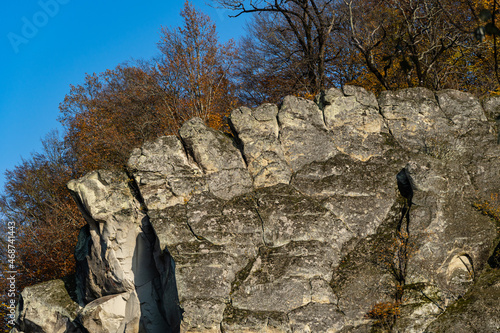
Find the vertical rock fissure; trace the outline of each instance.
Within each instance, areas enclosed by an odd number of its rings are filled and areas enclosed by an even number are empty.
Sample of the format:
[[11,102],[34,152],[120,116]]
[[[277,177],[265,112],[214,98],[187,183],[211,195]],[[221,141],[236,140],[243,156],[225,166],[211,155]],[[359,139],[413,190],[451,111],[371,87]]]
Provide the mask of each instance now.
[[199,170],[201,170],[204,174],[205,172],[205,170],[196,159],[193,151],[188,145],[185,140],[185,139],[180,136],[178,136],[180,142],[185,155],[186,155],[187,160],[191,162],[197,166]]
[[399,147],[404,148],[396,138],[389,125],[389,123],[382,111],[382,108],[379,106],[377,109],[379,114],[380,114],[390,136]]
[[223,318],[220,324],[220,329],[221,333],[226,332],[224,325],[224,321],[228,318],[232,317],[235,310],[233,307],[233,303],[232,298],[235,291],[238,290],[242,283],[247,279],[250,274],[253,267],[258,257],[251,257],[243,268],[236,273],[234,279],[231,283],[231,289],[229,293],[229,297],[227,303],[226,301],[226,306],[223,312]]
[[500,115],[498,116],[497,116],[495,120],[497,125],[497,144],[499,144],[500,146]]
[[245,168],[247,168],[248,170],[249,163],[246,156],[244,152],[244,144],[242,140],[240,139],[237,131],[231,121],[227,121],[230,128],[232,136],[232,141],[234,146],[237,148],[241,155],[245,164]]
[[[397,303],[401,303],[403,298],[404,288],[406,284],[406,278],[410,254],[410,217],[413,195],[413,189],[412,182],[405,167],[396,175],[398,188],[401,195],[405,200],[401,213],[401,217],[398,223],[396,233],[396,254],[397,266],[394,271],[394,275],[396,279],[396,294],[395,298]],[[406,227],[403,231],[402,225],[406,217]]]
[[195,232],[192,227],[189,223],[187,219],[186,220],[186,224],[188,228],[192,234],[197,240],[204,241],[213,245],[216,245],[214,244],[204,237],[199,235],[196,233]]
[[437,103],[438,108],[441,113],[442,117],[448,120],[450,124],[456,125],[452,118],[444,112],[443,113],[443,109],[437,94],[435,93],[434,92],[435,99],[436,105]]
[[250,274],[255,262],[256,262],[257,258],[258,257],[253,257],[249,259],[247,264],[239,271],[235,274],[235,278],[233,282],[231,284],[231,290],[230,294],[232,295],[236,289],[238,289],[242,282],[243,282],[247,279]]
[[[151,222],[148,213],[148,208],[142,195],[138,184],[132,172],[126,168],[123,168],[128,178],[128,186],[133,197],[139,202],[141,211],[145,216],[142,218],[140,227],[142,231],[137,238],[136,249],[134,253],[134,264],[132,270],[134,273],[134,282],[137,294],[140,302],[141,312],[141,320],[145,326],[149,326],[148,331],[153,333],[170,332],[174,333],[179,331],[180,324],[182,317],[182,311],[179,306],[179,300],[176,283],[175,272],[175,263],[167,248],[161,249],[158,237]],[[145,245],[141,239],[145,239],[146,243]]]
[[281,121],[280,123],[279,115],[281,110],[282,104],[280,105],[278,105],[278,111],[276,114],[276,123],[278,127],[278,131],[276,139],[279,144],[280,147],[283,147],[283,142],[281,141],[282,137],[282,129],[283,127]]
[[265,239],[265,232],[264,221],[260,213],[259,208],[260,206],[258,200],[259,199],[254,196],[252,196],[252,200],[254,204],[254,209],[258,218],[260,222],[262,233],[262,240],[263,244],[267,247],[269,247]]
[[128,182],[127,183],[131,193],[134,198],[139,202],[141,210],[146,213],[147,213],[148,210],[143,197],[140,191],[139,186],[134,176],[132,171],[125,167],[123,169],[126,174],[128,178]]
[[436,301],[431,298],[421,290],[418,291],[425,297],[425,298],[438,307],[441,311],[442,312],[443,312],[446,310],[440,306]]

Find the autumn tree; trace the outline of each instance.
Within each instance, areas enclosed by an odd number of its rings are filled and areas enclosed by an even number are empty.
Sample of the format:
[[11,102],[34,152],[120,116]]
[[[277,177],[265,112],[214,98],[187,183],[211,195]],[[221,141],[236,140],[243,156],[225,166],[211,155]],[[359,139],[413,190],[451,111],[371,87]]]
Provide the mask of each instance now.
[[76,240],[75,236],[81,226],[83,221],[66,187],[66,183],[74,177],[73,160],[72,156],[68,153],[63,141],[59,140],[57,132],[52,132],[42,141],[44,148],[42,153],[36,153],[11,170],[6,171],[6,182],[3,193],[0,197],[0,207],[2,214],[2,226],[7,221],[12,221],[16,223],[19,243],[17,247],[18,251],[18,262],[23,272],[22,277],[27,284],[53,277],[54,273],[65,275],[73,270],[74,264],[72,254],[72,248]]
[[[331,84],[331,63],[339,59],[341,52],[341,46],[332,39],[333,32],[339,29],[340,22],[335,5],[337,1],[327,0],[302,0],[256,1],[214,0],[218,5],[234,11],[234,16],[245,14],[255,14],[254,19],[249,28],[249,37],[244,40],[242,46],[242,55],[240,59],[240,78],[251,100],[274,100],[281,92],[281,96],[293,90],[305,94],[314,94]],[[249,90],[252,86],[256,87],[255,91]]]
[[147,66],[133,66],[121,65],[113,69],[100,74],[87,75],[83,84],[76,86],[71,86],[71,90],[60,106],[61,115],[60,120],[67,132],[65,139],[77,160],[76,164],[80,175],[88,171],[100,168],[120,167],[124,165],[132,149],[141,145],[146,141],[153,140],[160,135],[171,134],[176,132],[180,120],[174,112],[168,112],[175,106],[158,83],[154,71],[149,70]]
[[230,79],[231,57],[234,50],[231,42],[224,45],[218,43],[215,26],[207,16],[195,10],[187,1],[181,14],[184,19],[184,26],[180,28],[163,28],[159,48],[162,54],[153,60],[120,65],[113,69],[100,74],[87,75],[83,84],[71,87],[71,91],[60,105],[61,116],[60,120],[67,131],[66,140],[77,159],[77,164],[80,175],[91,170],[102,168],[120,168],[125,164],[132,149],[163,135],[177,134],[179,128],[184,122],[193,117],[200,117],[213,127],[220,130],[224,125],[224,116],[228,114],[235,105]]
[[207,15],[196,10],[189,1],[186,1],[181,14],[184,20],[184,26],[176,28],[163,27],[161,39],[158,44],[161,54],[156,66],[158,73],[159,82],[174,106],[168,111],[174,114],[177,119],[181,123],[193,117],[199,117],[205,120],[212,127],[219,128],[223,126],[223,119],[236,105],[230,74],[233,65],[235,53],[234,43],[230,41],[224,44],[219,43],[215,25]]
[[[473,33],[475,22],[471,13],[463,1],[447,0],[346,0],[344,9],[349,19],[349,30],[352,46],[359,51],[359,60],[365,66],[365,74],[353,82],[377,90],[421,86],[436,90],[451,88],[467,90],[472,92],[491,89],[484,60],[484,55],[487,45],[476,43]],[[462,29],[456,28],[459,20]]]
[[[79,229],[85,223],[65,186],[68,181],[74,177],[73,166],[74,159],[58,136],[56,132],[52,132],[43,141],[43,152],[34,154],[12,170],[7,171],[5,175],[7,179],[3,193],[0,197],[0,233],[2,233],[2,245],[0,253],[2,272],[17,271],[16,280],[16,296],[28,285],[51,279],[64,277],[74,272],[75,264],[73,254]],[[2,277],[0,284],[2,291],[0,298],[0,303],[5,304],[8,298],[6,290],[8,281]],[[7,260],[9,251],[15,251],[13,261]],[[5,306],[0,306],[0,313],[5,318]],[[12,242],[7,242],[7,235],[13,235]]]

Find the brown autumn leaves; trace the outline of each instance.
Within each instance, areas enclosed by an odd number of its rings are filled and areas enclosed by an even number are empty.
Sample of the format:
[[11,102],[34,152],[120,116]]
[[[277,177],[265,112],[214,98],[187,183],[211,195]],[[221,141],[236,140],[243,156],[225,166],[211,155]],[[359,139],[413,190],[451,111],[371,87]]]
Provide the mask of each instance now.
[[[43,141],[44,151],[33,155],[5,174],[7,181],[0,198],[1,220],[4,233],[8,220],[16,223],[16,262],[18,269],[17,290],[36,282],[67,276],[74,271],[73,252],[79,229],[84,223],[65,186],[69,180],[99,168],[122,168],[131,150],[162,135],[176,134],[183,122],[193,117],[202,117],[210,127],[230,132],[225,118],[238,104],[255,105],[265,102],[279,102],[280,98],[289,94],[311,97],[326,87],[357,84],[374,91],[419,86],[437,90],[447,88],[466,90],[480,96],[498,91],[499,83],[494,74],[498,66],[495,37],[490,36],[482,41],[475,39],[473,33],[480,22],[476,16],[484,7],[494,12],[496,0],[310,0],[252,1],[214,0],[212,4],[231,9],[234,15],[254,14],[245,36],[237,45],[232,41],[222,44],[218,40],[215,26],[208,16],[198,11],[187,1],[181,13],[185,24],[181,27],[162,28],[158,45],[159,55],[151,60],[122,64],[101,74],[87,75],[83,84],[73,86],[60,105],[60,121],[65,131],[63,139],[54,131]],[[7,268],[5,236],[2,240],[2,272]]]

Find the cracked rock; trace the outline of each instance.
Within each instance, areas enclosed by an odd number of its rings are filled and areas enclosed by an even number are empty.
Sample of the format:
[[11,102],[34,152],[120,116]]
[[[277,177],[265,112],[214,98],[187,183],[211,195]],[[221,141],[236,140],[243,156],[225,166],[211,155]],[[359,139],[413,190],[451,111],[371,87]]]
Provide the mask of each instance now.
[[[400,333],[498,331],[498,279],[496,267],[498,243],[496,224],[472,206],[478,199],[489,198],[500,189],[500,161],[495,120],[499,102],[491,98],[482,103],[468,94],[454,91],[434,92],[421,88],[382,92],[378,98],[360,87],[346,86],[341,89],[331,89],[319,95],[314,102],[289,95],[281,105],[266,104],[254,109],[242,107],[231,112],[233,137],[207,127],[201,119],[192,119],[182,126],[179,137],[162,137],[132,151],[126,171],[97,170],[67,184],[88,224],[81,231],[75,253],[78,303],[71,300],[60,281],[29,287],[23,292],[15,332],[84,332],[213,332],[371,332],[382,328],[381,317],[396,319],[388,323]],[[408,171],[414,191],[411,210],[407,215],[407,201],[398,192],[396,176],[403,167]]]

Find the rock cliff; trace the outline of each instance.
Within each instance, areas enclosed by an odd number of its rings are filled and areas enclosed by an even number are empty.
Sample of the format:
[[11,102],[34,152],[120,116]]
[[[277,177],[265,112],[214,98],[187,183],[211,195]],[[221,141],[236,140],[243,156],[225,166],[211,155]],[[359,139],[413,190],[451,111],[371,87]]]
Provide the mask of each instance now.
[[[279,106],[267,104],[254,109],[242,107],[231,112],[232,137],[207,127],[199,118],[186,122],[177,136],[162,137],[132,152],[126,171],[96,171],[67,184],[88,223],[81,231],[75,255],[77,261],[76,288],[69,288],[60,280],[26,288],[21,295],[16,332],[368,332],[378,331],[411,332],[498,332],[500,328],[500,276],[498,260],[493,253],[499,241],[497,224],[474,208],[472,203],[500,190],[500,150],[496,120],[500,119],[500,97],[480,101],[466,93],[448,90],[435,92],[419,88],[384,92],[378,97],[357,86],[326,90],[313,101],[287,96]],[[407,200],[399,194],[395,176],[403,169],[414,190],[410,212]]]

